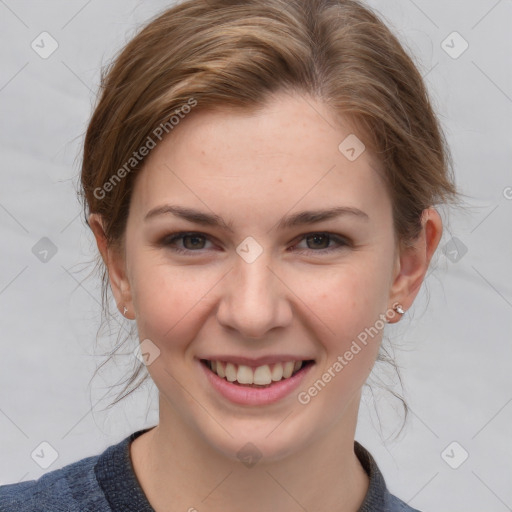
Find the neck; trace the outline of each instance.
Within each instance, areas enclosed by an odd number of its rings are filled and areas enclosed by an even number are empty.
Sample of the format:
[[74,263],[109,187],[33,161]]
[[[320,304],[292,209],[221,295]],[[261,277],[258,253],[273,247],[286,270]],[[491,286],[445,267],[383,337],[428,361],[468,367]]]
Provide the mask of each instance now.
[[337,428],[318,437],[299,450],[276,461],[261,460],[251,466],[228,458],[216,450],[187,425],[183,424],[167,403],[160,398],[160,424],[137,438],[131,445],[131,456],[136,475],[149,501],[156,512],[167,511],[171,505],[174,510],[221,512],[232,510],[243,510],[247,512],[258,512],[262,510],[279,510],[283,512],[294,512],[300,508],[318,511],[357,512],[368,489],[369,479],[354,452],[354,437],[359,401],[343,416],[351,419],[342,421]]

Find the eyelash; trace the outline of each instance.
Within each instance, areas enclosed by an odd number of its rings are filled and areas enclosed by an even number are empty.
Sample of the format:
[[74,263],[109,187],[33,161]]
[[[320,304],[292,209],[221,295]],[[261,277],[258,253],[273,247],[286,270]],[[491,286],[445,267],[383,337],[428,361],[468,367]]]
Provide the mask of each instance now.
[[[317,250],[313,249],[299,249],[299,252],[309,252],[325,254],[351,246],[351,243],[345,238],[338,235],[327,232],[311,232],[302,235],[296,245],[304,240],[308,237],[318,235],[327,236],[329,241],[337,243],[338,247],[331,247]],[[182,239],[187,236],[191,236],[200,237],[209,240],[209,237],[205,234],[198,232],[181,232],[169,235],[168,235],[161,240],[161,245],[169,248],[173,251],[180,254],[189,254],[202,251],[205,249],[192,250],[180,248],[172,245],[177,241]]]

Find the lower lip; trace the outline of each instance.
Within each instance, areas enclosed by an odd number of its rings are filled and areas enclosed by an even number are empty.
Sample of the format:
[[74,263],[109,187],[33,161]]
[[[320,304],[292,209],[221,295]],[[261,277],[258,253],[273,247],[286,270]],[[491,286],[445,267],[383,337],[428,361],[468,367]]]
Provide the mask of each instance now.
[[261,388],[255,388],[232,383],[220,377],[208,368],[205,364],[198,360],[198,363],[203,370],[212,387],[224,397],[234,403],[244,405],[264,405],[274,403],[289,395],[297,389],[309,371],[315,365],[311,363],[302,368],[295,374],[289,378],[272,383],[269,387]]

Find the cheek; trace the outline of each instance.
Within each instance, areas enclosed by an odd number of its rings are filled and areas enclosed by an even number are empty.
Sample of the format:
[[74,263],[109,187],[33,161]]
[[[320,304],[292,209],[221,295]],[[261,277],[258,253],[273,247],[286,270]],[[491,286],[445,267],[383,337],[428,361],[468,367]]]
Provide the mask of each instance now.
[[[368,378],[378,353],[385,324],[378,316],[385,311],[388,287],[387,276],[382,267],[382,259],[376,255],[367,253],[357,258],[357,262],[330,268],[328,272],[318,271],[315,276],[310,275],[300,288],[300,295],[311,310],[308,317],[317,319],[314,324],[318,326],[316,334],[323,347],[324,357],[320,363],[321,382],[316,381],[312,394],[323,395],[317,400],[318,404],[337,404],[334,409],[339,415]],[[326,390],[321,392],[325,385]]]
[[156,262],[144,262],[139,260],[133,272],[133,299],[138,316],[137,321],[137,327],[141,340],[147,338],[154,340],[159,345],[164,345],[166,349],[184,345],[194,336],[196,326],[200,325],[198,318],[204,308],[204,298],[212,287],[211,279],[207,279],[199,273]]
[[329,334],[329,338],[335,339],[335,344],[349,341],[366,328],[372,326],[386,306],[386,277],[380,268],[377,258],[368,256],[359,258],[356,264],[342,264],[336,267],[324,268],[319,268],[314,271],[310,271],[307,275],[295,276],[295,282],[294,291],[310,310],[310,316],[315,316]]
[[334,272],[322,279],[316,279],[314,286],[309,287],[310,292],[307,303],[313,312],[321,321],[317,321],[318,329],[316,333],[323,347],[325,356],[320,363],[319,377],[310,388],[303,390],[306,394],[305,398],[315,402],[320,409],[329,408],[335,416],[341,417],[345,409],[359,391],[368,377],[377,357],[385,324],[379,316],[384,310],[386,286],[384,276],[378,272],[378,265],[367,264],[360,267],[352,266]]

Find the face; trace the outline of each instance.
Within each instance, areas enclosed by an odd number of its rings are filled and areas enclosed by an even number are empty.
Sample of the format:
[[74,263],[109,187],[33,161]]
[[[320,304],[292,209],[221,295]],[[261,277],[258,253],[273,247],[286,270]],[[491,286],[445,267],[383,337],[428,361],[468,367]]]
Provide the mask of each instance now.
[[[390,199],[368,150],[353,161],[338,149],[341,142],[352,133],[349,127],[336,122],[326,105],[314,99],[282,94],[274,97],[262,111],[254,114],[224,111],[191,113],[153,150],[135,183],[126,230],[125,253],[122,265],[126,273],[125,287],[140,335],[150,353],[149,373],[160,391],[160,414],[178,428],[186,429],[199,442],[234,459],[239,448],[251,441],[266,458],[280,458],[331,434],[341,435],[355,425],[361,389],[373,366],[381,340],[384,317],[392,305],[391,293],[398,266]],[[280,363],[298,370],[292,377],[256,386],[237,382],[267,382],[281,373]],[[220,377],[202,361],[221,361]]]

